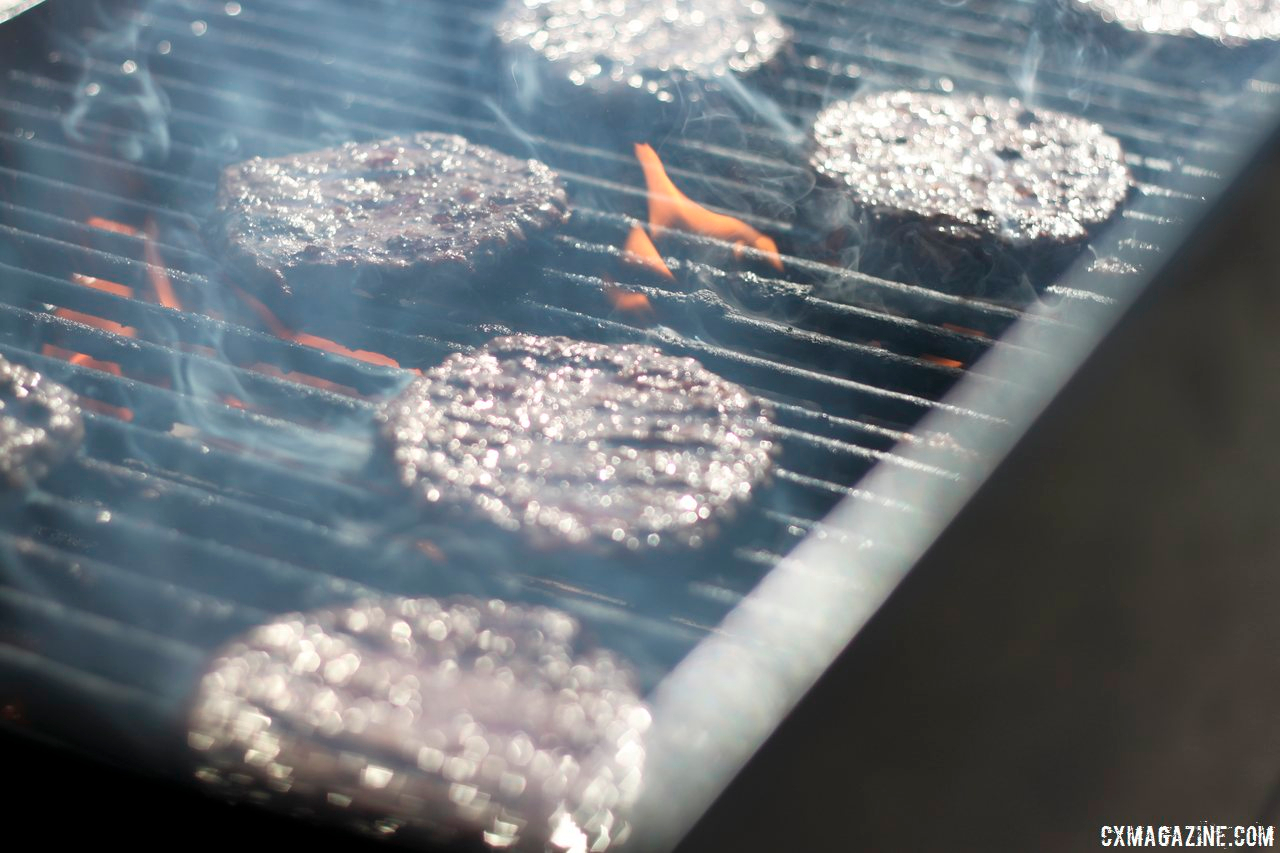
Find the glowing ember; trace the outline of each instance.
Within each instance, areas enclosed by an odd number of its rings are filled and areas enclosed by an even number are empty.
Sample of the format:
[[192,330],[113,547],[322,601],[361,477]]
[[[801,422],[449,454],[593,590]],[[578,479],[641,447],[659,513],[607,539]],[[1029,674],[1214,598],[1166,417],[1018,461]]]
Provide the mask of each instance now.
[[86,219],[86,224],[96,228],[130,236],[137,236],[139,232],[137,229],[124,223],[100,217],[93,216]]
[[944,367],[955,368],[961,368],[964,366],[963,362],[953,359],[926,354],[919,357],[923,360]]
[[[84,220],[89,226],[114,233],[144,239],[144,259],[148,266],[148,279],[157,302],[170,308],[181,309],[156,246],[156,225],[149,217],[143,230],[115,220],[94,216]],[[64,360],[72,364],[103,372],[123,378],[123,371],[117,363],[96,359],[89,355],[46,344],[42,350],[43,354]],[[125,337],[136,337],[136,329],[117,322],[65,308],[60,308],[54,311],[55,316]],[[133,288],[119,283],[74,272],[70,277],[74,283],[125,298],[136,298]],[[133,411],[87,398],[83,403],[86,408],[118,418],[127,422],[133,419]]]
[[[124,375],[117,363],[97,359],[87,354],[65,349],[51,344],[45,344],[41,351],[43,355],[64,360],[71,364],[103,372],[119,377]],[[58,317],[125,337],[136,337],[136,329],[113,321],[65,308],[59,308],[53,313]],[[119,283],[73,272],[70,279],[76,284],[127,298],[134,296],[132,289]],[[108,415],[127,422],[132,421],[134,415],[129,409],[114,406],[89,398],[83,398],[82,403],[84,408]],[[90,224],[120,233],[127,233],[128,226],[108,220],[90,220]]]
[[942,327],[951,331],[983,338],[988,338],[991,336],[984,332],[974,329],[947,322],[943,322]]
[[297,343],[364,362],[380,366],[396,368],[401,367],[397,361],[380,353],[364,350],[351,349],[330,340],[307,333],[294,333],[293,340]]
[[698,204],[683,194],[670,179],[655,150],[649,144],[635,144],[635,154],[643,169],[649,194],[649,221],[651,226],[677,228],[732,243],[740,257],[742,248],[749,246],[764,253],[771,266],[781,272],[783,265],[776,243],[770,238],[744,222],[733,217],[713,212]]
[[148,218],[145,230],[144,251],[144,258],[148,267],[148,279],[157,302],[163,306],[177,310],[182,310],[182,305],[175,294],[164,263],[157,249],[156,240],[157,229],[153,219]]
[[[119,323],[65,308],[60,308],[55,311],[56,316],[126,337],[134,337],[137,330]],[[128,298],[133,296],[133,289],[118,283],[73,272],[71,277],[72,281],[83,286]]]
[[648,270],[668,279],[675,278],[646,231],[640,226],[634,226],[631,231],[626,241],[622,257],[625,262]]

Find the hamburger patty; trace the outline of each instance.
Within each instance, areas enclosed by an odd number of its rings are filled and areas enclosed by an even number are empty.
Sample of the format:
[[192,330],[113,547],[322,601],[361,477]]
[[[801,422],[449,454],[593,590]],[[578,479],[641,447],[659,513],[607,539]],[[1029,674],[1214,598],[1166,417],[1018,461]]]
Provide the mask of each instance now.
[[551,838],[580,840],[584,851],[626,833],[625,815],[640,790],[645,756],[643,737],[651,719],[623,663],[606,651],[579,648],[576,621],[557,610],[460,597],[446,600],[390,598],[308,613],[283,615],[248,632],[222,649],[203,678],[191,712],[188,741],[200,758],[197,777],[230,795],[264,799],[327,815],[376,834],[419,835],[541,850]]
[[77,396],[66,388],[45,378],[28,368],[0,359],[0,477],[11,489],[31,484],[43,477],[49,468],[72,453],[83,439],[84,427]]
[[1093,122],[1057,112],[1027,109],[1015,99],[898,91],[837,102],[824,109],[814,122],[812,165],[821,174],[848,191],[855,204],[887,219],[926,222],[950,237],[964,239],[993,238],[1002,243],[1022,247],[1076,245],[1115,213],[1131,188],[1121,144]]
[[710,373],[692,359],[667,356],[651,346],[598,344],[567,339],[514,336],[495,340],[474,354],[457,354],[413,381],[399,396],[384,405],[378,416],[401,481],[429,503],[463,507],[541,545],[568,543],[599,547],[649,548],[669,539],[697,546],[713,521],[749,496],[771,469],[770,417],[763,404],[742,388]]
[[1280,40],[1280,4],[1273,0],[1191,0],[1187,2],[1171,3],[1158,0],[1075,0],[1080,6],[1103,16],[1106,20],[1115,22],[1126,29],[1139,32],[1201,37],[1233,45],[1262,40]]
[[569,214],[565,192],[557,175],[541,162],[518,159],[457,136],[425,132],[408,137],[361,143],[272,159],[257,158],[228,167],[221,176],[216,213],[209,228],[212,246],[258,296],[276,309],[296,294],[314,302],[329,296],[345,297],[354,288],[410,296],[494,265],[531,237],[562,224]]
[[597,92],[638,91],[669,103],[687,95],[679,92],[682,83],[751,72],[772,60],[786,43],[789,33],[761,0],[613,0],[607,3],[590,0],[510,0],[495,27],[499,40],[517,57],[522,55],[544,67],[550,77]]

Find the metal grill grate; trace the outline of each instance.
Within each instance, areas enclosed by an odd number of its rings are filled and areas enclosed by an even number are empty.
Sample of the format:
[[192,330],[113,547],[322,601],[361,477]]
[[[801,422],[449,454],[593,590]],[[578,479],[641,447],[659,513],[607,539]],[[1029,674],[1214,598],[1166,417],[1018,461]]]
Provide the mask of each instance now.
[[[1051,292],[1059,309],[1024,314],[1035,296],[962,297],[946,282],[911,286],[787,255],[784,274],[691,260],[694,248],[728,251],[705,237],[669,234],[675,283],[630,280],[617,251],[645,208],[639,169],[626,153],[514,132],[476,85],[489,26],[485,10],[432,1],[384,22],[385,3],[184,1],[152,3],[134,18],[149,75],[169,99],[169,156],[139,166],[111,153],[136,128],[126,111],[99,111],[77,125],[90,144],[67,138],[68,112],[89,79],[119,82],[132,73],[115,60],[63,50],[30,65],[5,68],[0,110],[0,356],[35,368],[92,400],[133,414],[89,411],[83,450],[0,522],[0,544],[20,571],[0,573],[0,671],[27,724],[44,733],[133,759],[180,734],[180,707],[207,650],[266,614],[383,591],[428,593],[471,588],[552,602],[609,631],[652,686],[804,536],[839,536],[821,520],[840,498],[894,503],[903,513],[929,513],[929,506],[859,489],[859,479],[876,464],[902,465],[919,478],[921,495],[957,478],[947,463],[958,449],[940,448],[934,465],[907,461],[894,448],[929,441],[911,431],[924,414],[941,409],[1003,429],[1000,419],[940,401],[961,374],[1005,399],[1023,393],[1016,381],[985,375],[979,359],[994,347],[1037,361],[1142,277],[1084,273]],[[327,321],[308,331],[421,368],[508,330],[649,342],[689,356],[774,402],[781,427],[781,469],[757,508],[697,562],[664,571],[626,563],[596,571],[539,564],[478,579],[459,576],[472,547],[442,537],[459,550],[443,565],[424,556],[411,536],[385,536],[385,521],[398,493],[367,468],[374,403],[406,381],[403,372],[284,341],[250,324],[82,286],[74,276],[92,276],[147,293],[152,276],[165,276],[183,305],[202,306],[220,278],[196,237],[220,165],[254,155],[278,155],[348,138],[375,138],[410,129],[451,131],[512,152],[531,151],[565,176],[576,213],[525,290],[497,304],[364,305],[354,322]],[[1008,93],[1098,120],[1125,145],[1138,186],[1120,221],[1093,250],[1150,266],[1185,209],[1218,192],[1217,157],[1238,149],[1258,119],[1274,110],[1274,86],[1222,92],[1115,64],[1097,68],[1028,47],[1038,29],[1032,4],[947,6],[913,0],[883,4],[775,3],[796,37],[786,76],[762,83],[797,130],[826,102],[864,87],[909,86]],[[788,245],[798,238],[788,210],[811,180],[793,132],[778,123],[750,120],[666,140],[662,149],[676,183],[714,208],[737,215]],[[615,282],[648,295],[657,323],[621,315],[607,298]],[[134,738],[114,744],[78,722],[86,715],[109,726],[128,718]],[[46,345],[119,365],[120,376],[44,354]],[[137,329],[129,338],[56,315],[62,308]],[[1016,319],[1037,330],[1038,348],[998,341]],[[91,216],[126,223],[137,233],[119,233],[90,224]],[[354,393],[294,381],[301,372]],[[255,402],[252,411],[226,402],[243,393]]]

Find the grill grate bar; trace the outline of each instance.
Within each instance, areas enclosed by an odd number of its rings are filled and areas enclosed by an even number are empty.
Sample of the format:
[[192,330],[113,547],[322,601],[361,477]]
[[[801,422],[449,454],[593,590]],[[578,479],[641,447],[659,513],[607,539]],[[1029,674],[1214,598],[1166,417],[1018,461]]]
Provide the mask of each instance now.
[[[73,296],[90,295],[94,297],[82,302],[67,300],[61,302],[99,316],[123,322],[138,322],[135,317],[105,310],[115,303],[141,308],[145,311],[164,311],[158,307],[67,283],[0,265],[0,272],[13,272],[13,276],[6,276],[6,287],[12,295],[14,283],[23,279],[34,279],[33,284],[42,299],[61,297],[63,291]],[[99,330],[85,329],[89,339],[80,338],[65,342],[69,348],[82,351],[107,359],[116,360],[119,347],[129,346],[128,343]],[[799,441],[807,446],[820,446],[845,447],[845,452],[857,455],[863,450],[854,444],[818,436],[809,436],[801,430],[792,430],[791,434]],[[335,398],[367,412],[373,411],[371,405],[322,392],[321,397]],[[105,336],[117,344],[117,348],[101,349],[96,346],[97,340]],[[267,377],[272,385],[278,384],[284,387],[297,387],[310,392],[309,386],[295,386],[285,381]],[[402,374],[396,371],[380,370],[383,377],[401,381]],[[252,385],[262,376],[249,373],[247,385]],[[287,409],[292,409],[292,402],[285,400],[282,405]],[[185,317],[199,315],[179,315]],[[224,350],[234,349],[224,346]],[[268,342],[276,339],[266,338]]]
[[[854,373],[885,388],[892,388],[902,383],[920,393],[941,394],[961,373],[957,368],[941,365],[915,356],[901,355],[885,348],[813,332],[803,332],[781,322],[747,315],[733,310],[719,297],[709,291],[681,294],[638,285],[630,288],[632,292],[645,295],[667,328],[690,337],[699,337],[709,341],[733,340],[736,347],[746,345],[768,351],[781,361],[803,364],[820,365],[823,372]],[[608,316],[610,309],[610,289],[616,286],[603,279],[551,271],[537,291],[539,298],[595,316]],[[912,377],[908,384],[901,377]],[[979,381],[992,381],[984,376]]]
[[[881,48],[851,46],[832,39],[827,43],[808,42],[802,38],[798,41],[805,47],[824,53],[839,53],[851,59],[895,69],[909,80],[918,80],[920,67],[928,67],[927,53],[922,53],[917,43],[905,44],[900,52]],[[333,93],[340,90],[346,99],[366,104],[376,104],[380,99],[366,92],[381,77],[383,83],[404,81],[405,75],[385,70],[384,75],[370,75],[370,66],[358,63],[346,63],[352,73],[370,78],[371,86],[363,89],[344,89],[348,77],[336,77],[324,85],[310,86],[290,77],[281,82],[290,89],[308,89],[337,104]],[[1131,125],[1131,116],[1151,109],[1155,101],[1148,96],[1117,108],[1108,115],[1108,129],[1127,143],[1126,147],[1134,147],[1134,143],[1149,142],[1165,151],[1166,139]],[[439,109],[428,110],[418,106],[414,112],[462,127],[469,125],[491,133],[499,127],[492,122],[459,116],[477,103],[476,94],[461,88],[462,93],[450,91],[448,96],[460,98],[456,104],[441,104]],[[1005,69],[1006,75],[983,75],[974,69],[966,79],[996,91],[1007,90],[1020,72],[1019,64],[1011,63]],[[240,66],[219,64],[224,74],[280,79],[279,75],[254,66],[251,70]],[[1059,93],[1040,85],[1037,91],[1047,91],[1055,101],[1065,108],[1078,110],[1081,105],[1065,90]],[[1207,146],[1206,150],[1222,150],[1221,146],[1200,137],[1177,137],[1173,141],[1191,149]],[[751,132],[769,137],[774,145],[790,147],[795,141],[766,128],[752,126]],[[191,38],[190,32],[179,23],[173,23],[174,29],[160,30],[173,39]],[[1164,120],[1181,120],[1190,130],[1197,127],[1197,116],[1180,113],[1186,120],[1173,116],[1154,116]],[[200,37],[206,39],[227,39],[235,45],[238,37],[219,29]],[[933,69],[937,74],[965,80],[950,66],[940,65]],[[539,146],[558,147],[554,141],[529,135]],[[794,120],[804,123],[809,113],[786,110]],[[269,42],[252,39],[266,53],[273,49]],[[181,63],[187,61],[175,52],[166,61]],[[307,58],[306,63],[314,71],[314,58]],[[279,61],[259,64],[277,66]],[[400,109],[413,109],[401,104]]]
[[[366,93],[345,92],[337,88],[306,84],[287,76],[255,68],[253,81],[257,90],[269,83],[277,98],[269,100],[238,91],[191,83],[161,72],[153,72],[153,78],[166,89],[205,99],[191,104],[177,99],[170,116],[177,121],[221,129],[234,128],[253,138],[267,140],[266,152],[283,154],[316,146],[314,142],[286,131],[314,122],[314,116],[289,104],[296,102],[298,88],[341,109],[343,96],[372,113],[373,121],[345,116],[340,121],[349,132],[342,137],[373,139],[407,131],[404,116],[415,115],[430,123],[429,128],[466,134],[475,141],[495,143],[511,148],[537,147],[539,156],[549,160],[566,179],[626,197],[643,198],[644,194],[635,186],[586,173],[625,168],[629,175],[640,173],[632,155],[596,148],[589,148],[529,134],[517,135],[497,121],[473,118],[460,109],[453,111],[426,108]],[[687,182],[696,180],[738,196],[760,196],[760,189],[746,182],[718,176],[722,173],[732,173],[735,162],[722,153],[712,154],[696,145],[672,143],[672,149],[719,160],[713,173],[671,167],[670,174]],[[204,78],[245,74],[243,67],[206,60],[197,64],[176,56],[169,64],[190,66],[193,76]],[[43,90],[57,91],[75,97],[76,87],[36,75],[11,70],[10,78]],[[231,114],[249,103],[274,117],[271,129],[240,125]],[[784,232],[792,226],[781,220],[739,211],[735,212],[757,225]],[[83,66],[113,77],[127,76],[116,65],[90,61]],[[798,165],[789,166],[793,178],[807,182],[807,170]],[[210,97],[231,113],[209,111]],[[179,149],[194,150],[180,142],[172,144]],[[777,169],[776,160],[768,164]]]
[[[810,33],[796,39],[802,46],[827,55],[833,54],[862,64],[860,76],[870,69],[893,70],[894,75],[908,81],[919,80],[921,70],[958,83],[999,92],[1028,87],[1035,102],[1076,112],[1086,105],[1091,116],[1101,117],[1111,133],[1136,134],[1135,117],[1179,126],[1189,132],[1208,127],[1223,135],[1242,133],[1244,129],[1212,114],[1205,115],[1203,99],[1171,99],[1148,89],[1130,93],[1117,86],[1089,91],[1087,104],[1082,102],[1081,85],[1090,81],[1086,75],[1061,75],[1038,67],[1033,81],[1019,83],[1026,73],[1019,56],[999,57],[986,50],[970,51],[964,42],[947,41],[946,61],[936,61],[928,51],[921,51],[918,43],[902,39],[899,32],[877,29],[872,40],[825,36],[831,25],[813,23],[803,28]],[[783,88],[821,96],[825,90],[811,82],[792,79]],[[1175,136],[1176,143],[1190,148],[1202,141],[1196,136]],[[834,74],[834,80],[862,86],[868,82],[864,77],[843,77]]]
[[770,390],[775,394],[808,396],[813,399],[822,399],[837,390],[841,396],[830,400],[826,409],[853,417],[872,411],[896,423],[915,423],[926,411],[941,410],[991,423],[1000,423],[999,419],[973,410],[875,386],[807,368],[784,364],[699,341],[681,339],[671,333],[642,329],[518,297],[499,309],[524,327],[538,334],[552,333],[547,321],[581,332],[606,330],[617,339],[648,342],[672,352],[694,357],[714,372],[747,386]]
[[[385,133],[389,132],[389,128],[375,128],[375,133]],[[832,275],[831,270],[827,269],[826,272],[827,275]],[[637,197],[644,197],[642,192],[641,195],[637,195]],[[637,192],[636,190],[631,192]]]
[[[919,314],[922,300],[941,303],[946,306],[945,311],[958,322],[993,335],[999,334],[1010,320],[1024,317],[1035,323],[1052,323],[1052,320],[1042,315],[1025,315],[1020,310],[964,297],[958,297],[928,288],[908,286],[846,270],[839,270],[817,262],[809,261],[793,256],[787,256],[786,263],[797,274],[806,275],[828,282],[829,286],[845,283],[850,289],[872,291],[875,301],[904,313]],[[722,241],[686,236],[682,239],[691,243],[716,244],[724,246]],[[580,210],[580,214],[627,220],[622,215]],[[383,127],[370,130],[373,135],[384,135],[391,130]]]
[[[142,287],[150,267],[145,263],[54,240],[0,224],[0,234],[7,234],[20,244],[43,246],[55,249],[60,262],[86,274],[97,275],[135,287]],[[827,376],[825,381],[844,390],[854,392],[863,402],[884,411],[889,418],[910,418],[936,404],[914,395]],[[549,319],[555,322],[567,320],[575,327],[581,327],[583,322],[592,323],[597,319],[577,312],[524,299],[515,299],[506,310],[517,306],[526,319],[530,313],[543,315],[532,318],[537,325],[554,334],[560,332],[547,328]],[[703,344],[699,350],[708,355],[719,355],[721,361],[771,366],[770,372],[781,372],[791,377],[804,376],[809,386],[819,374],[808,368],[785,365],[774,365],[763,359],[737,358],[726,349]],[[185,285],[194,292],[198,286],[209,288],[207,280],[193,274],[168,271],[175,285]],[[113,339],[116,348],[125,347],[115,335],[84,327],[82,334],[88,334],[102,346],[110,346]],[[35,313],[31,319],[46,323],[62,322],[68,325],[79,325]],[[131,342],[127,347],[142,346],[145,342]],[[628,333],[640,333],[637,329],[628,326]],[[610,328],[621,329],[621,324],[612,323]],[[904,402],[911,404],[912,409],[903,409]]]
[[[904,313],[920,313],[921,301],[939,303],[938,313],[943,313],[968,327],[976,328],[990,334],[998,334],[1010,321],[1025,317],[1030,323],[1054,325],[1055,321],[1043,315],[1025,315],[1018,309],[993,303],[953,295],[923,287],[907,285],[846,270],[840,270],[821,263],[787,255],[785,262],[794,272],[828,282],[828,286],[846,285],[849,290],[869,291],[886,308]],[[578,217],[636,224],[636,220],[624,216],[585,209],[577,209]],[[712,244],[725,248],[725,244],[721,241],[672,232],[689,244]],[[744,279],[766,281],[747,271],[741,275]],[[833,310],[841,310],[845,306],[826,300],[825,304]],[[147,215],[163,214],[163,208],[146,208]]]
[[[19,555],[26,567],[39,577],[40,589],[59,601],[68,601],[78,609],[176,640],[220,638],[266,620],[268,611],[208,594],[171,580],[163,581],[133,572],[127,568],[53,546],[30,537],[0,531],[0,549]],[[118,592],[119,596],[103,596],[101,590],[105,585]],[[11,585],[16,578],[0,575],[0,584]]]
[[[278,609],[317,603],[324,600],[353,599],[376,596],[380,591],[374,586],[277,560],[247,553],[224,543],[196,537],[115,511],[104,518],[99,509],[39,491],[29,498],[28,514],[64,536],[93,543],[95,558],[119,565],[133,565],[136,570],[163,582],[171,579],[174,567],[202,567],[202,571],[186,571],[185,580],[203,593],[239,603]],[[169,565],[140,565],[136,559],[139,546],[146,546],[150,554],[169,557]]]
[[[296,607],[299,591],[305,594],[313,607],[329,599],[350,600],[351,596],[374,594],[381,588],[403,589],[403,579],[388,573],[385,566],[368,562],[350,563],[338,558],[328,562],[363,578],[375,576],[373,584],[355,584],[331,572],[302,569],[258,553],[246,552],[181,531],[173,531],[127,515],[115,514],[106,525],[90,506],[49,494],[38,494],[31,505],[32,511],[60,532],[58,536],[81,542],[78,546],[123,564],[140,543],[156,554],[172,555],[171,564],[157,568],[150,564],[126,569],[94,559],[91,566],[108,565],[113,573],[134,575],[134,582],[152,582],[172,586],[175,593],[191,589],[218,609],[216,620],[205,627],[214,643],[258,618],[257,604],[276,610]],[[626,601],[544,577],[516,576],[507,579],[531,588],[554,588],[594,602],[597,609],[602,601],[619,615],[651,632],[662,633],[669,619],[689,620],[700,616],[700,604],[690,610],[679,605],[674,613],[658,619],[634,613]],[[399,556],[393,562],[403,574],[411,574],[437,595],[447,593],[449,580],[430,576],[429,565]],[[127,629],[135,601],[113,617],[97,613],[102,630]],[[220,570],[230,555],[236,564],[229,568],[256,567],[257,576],[246,574],[227,584]],[[59,560],[74,565],[82,556],[59,550]],[[168,627],[190,637],[189,626],[173,621]],[[83,577],[81,568],[68,568],[71,577]],[[336,591],[334,584],[354,589],[357,593]],[[253,594],[246,592],[245,581],[257,577],[249,587]],[[471,588],[471,594],[484,594],[482,590]],[[176,577],[183,587],[173,586],[177,567]],[[67,652],[73,652],[77,643],[71,643]],[[44,545],[45,556],[53,550]]]
[[25,364],[83,396],[133,413],[133,423],[161,432],[167,432],[194,418],[199,423],[216,425],[235,437],[211,436],[248,451],[283,462],[317,465],[317,459],[333,466],[341,464],[352,465],[360,460],[361,447],[351,440],[330,432],[322,432],[219,402],[191,396],[126,377],[121,377],[58,359],[39,355],[23,346],[31,336],[22,332],[23,323],[30,325],[42,319],[41,315],[15,308],[0,314],[5,323],[0,330],[0,353],[12,361]]
[[[96,374],[88,378],[88,382],[104,383],[109,387],[130,383],[130,380],[118,378],[68,364],[18,352],[10,352],[8,346],[0,345],[0,351],[19,363],[30,363],[55,379],[95,397],[105,398],[113,404],[127,404],[129,396],[127,391],[116,395],[102,393],[102,389],[97,387],[81,388],[82,383],[76,380],[85,378],[85,374]],[[814,495],[781,491],[778,495],[779,500],[812,507],[815,514],[820,514],[825,508],[821,500],[815,500]],[[830,491],[819,479],[798,474],[789,481],[807,491],[815,489]],[[299,452],[297,462],[302,465],[308,459],[313,469],[317,458],[327,458],[330,464],[336,464],[332,450],[324,457],[316,453]],[[808,456],[809,461],[816,466],[823,464],[821,458],[814,462],[812,456],[800,452],[786,454],[789,458],[794,456],[801,462]],[[243,445],[240,450],[259,456],[263,450],[259,445]],[[352,456],[362,456],[366,448],[359,444]],[[144,403],[143,412],[153,408],[154,404]],[[82,481],[71,493],[85,485]],[[243,440],[243,436],[237,430],[237,439]],[[160,430],[166,427],[161,418]],[[280,448],[271,448],[278,453]],[[870,460],[865,460],[869,466]]]
[[[157,694],[125,685],[95,673],[73,667],[29,649],[0,641],[0,670],[6,674],[6,686],[17,695],[40,698],[39,707],[27,713],[38,720],[74,709],[75,720],[58,729],[65,740],[82,744],[97,754],[115,755],[131,764],[148,751],[137,747],[145,746],[147,733],[168,733],[171,727],[169,709]],[[101,728],[85,725],[87,718],[112,724],[109,730],[118,729],[119,721],[129,720],[133,743],[120,743],[101,736]]]
[[[892,23],[888,26],[875,26],[875,44],[891,41],[917,58],[915,64],[907,62],[905,68],[921,68],[932,52],[921,48],[921,43],[943,45],[949,58],[959,57],[1004,71],[1003,75],[990,77],[988,81],[1002,90],[1024,73],[1024,51],[1016,48],[1023,40],[1012,36],[1031,33],[1031,19],[1025,16],[988,18],[981,16],[969,23],[965,11],[948,7],[945,15],[938,15],[935,7],[911,4],[910,10],[882,6],[870,13],[859,7],[857,20],[850,20],[848,8],[829,3],[773,3],[774,7],[794,32],[808,34],[796,41],[812,55],[828,55],[848,41],[833,37],[819,37],[839,30],[832,23],[847,22],[854,31],[870,30],[867,21]],[[1091,83],[1091,104],[1104,102],[1109,92],[1132,91],[1144,98],[1132,106],[1137,110],[1169,109],[1151,116],[1182,122],[1191,130],[1201,126],[1197,110],[1184,108],[1203,106],[1206,93],[1196,89],[1147,80],[1134,75],[1103,72],[1083,66],[1059,70],[1050,56],[1038,62],[1036,92],[1049,92],[1066,103],[1072,90]],[[445,39],[442,46],[458,50],[451,62],[465,62],[478,43],[488,42],[494,13],[455,10],[447,4],[433,4],[429,14],[396,22],[410,27],[417,37],[430,42],[441,19],[474,29],[471,39]],[[363,43],[358,34],[368,29],[369,17],[345,14],[328,17]],[[225,23],[232,29],[252,26],[253,20],[243,15]],[[366,54],[372,62],[384,61],[388,52]],[[910,43],[894,37],[905,29],[913,34]],[[293,19],[278,14],[274,19],[286,26]],[[297,4],[278,2],[272,4],[296,10]],[[419,20],[432,22],[430,27],[412,27]],[[387,41],[376,37],[369,42],[372,48]],[[351,44],[345,39],[334,44],[348,50]],[[948,66],[940,71],[955,79]],[[972,73],[983,74],[981,66],[974,66]],[[1017,31],[1011,34],[1010,23],[1017,24]],[[1123,119],[1125,108],[1117,106]],[[813,14],[821,8],[821,19]],[[1209,126],[1226,128],[1225,123]]]
[[[435,26],[415,31],[418,36],[412,44],[396,43],[380,36],[392,31],[389,27],[369,28],[369,17],[339,16],[313,5],[302,14],[268,11],[264,3],[242,9],[229,21],[225,16],[225,4],[208,0],[185,0],[184,9],[207,16],[206,20],[216,21],[220,19],[240,30],[249,30],[261,34],[268,40],[305,36],[310,44],[328,45],[346,54],[358,47],[360,55],[371,60],[421,64],[448,78],[457,77],[460,69],[474,70],[480,66],[469,54],[475,40],[454,38],[448,27]],[[145,25],[148,15],[134,15],[136,21]],[[326,25],[316,26],[311,22],[320,20],[329,21]],[[429,45],[431,50],[418,48],[419,43]],[[176,20],[170,16],[163,16],[169,21]]]
[[[459,105],[476,96],[474,91],[466,86],[431,77],[405,73],[397,69],[350,61],[336,55],[323,55],[316,49],[293,49],[277,38],[260,38],[246,33],[243,27],[211,27],[204,34],[196,35],[186,21],[151,11],[135,15],[137,23],[157,33],[170,36],[174,44],[199,39],[222,46],[227,53],[243,58],[263,55],[271,58],[270,64],[280,67],[292,64],[299,68],[309,68],[314,76],[325,73],[331,68],[345,78],[363,79],[400,84],[409,90],[435,92],[449,98],[457,98]],[[447,71],[453,68],[479,67],[474,63],[459,60],[454,63],[435,63],[438,69]]]
[[[6,618],[6,631],[31,632],[40,636],[44,653],[56,652],[60,659],[94,672],[105,675],[122,684],[145,688],[149,679],[137,677],[147,671],[175,669],[197,665],[204,657],[199,648],[187,642],[168,637],[116,620],[108,619],[48,598],[34,595],[11,587],[0,586],[0,611]],[[106,645],[122,647],[134,660],[130,661],[117,655],[114,648],[107,654],[101,653]],[[55,624],[58,630],[48,629]]]
[[[0,290],[26,301],[37,310],[56,300],[58,306],[137,329],[145,336],[158,329],[156,337],[181,336],[180,346],[210,348],[222,353],[234,366],[247,367],[262,363],[286,366],[300,372],[324,378],[367,396],[381,394],[398,385],[404,376],[402,371],[284,340],[257,330],[191,311],[177,311],[141,299],[131,298],[76,284],[24,268],[0,263],[4,277]],[[412,352],[424,363],[431,363],[465,346],[424,336],[411,337],[389,333],[383,343],[393,342],[398,353]],[[304,385],[297,393],[319,396],[341,406],[355,405],[349,398]],[[362,343],[364,338],[352,338],[353,343]]]

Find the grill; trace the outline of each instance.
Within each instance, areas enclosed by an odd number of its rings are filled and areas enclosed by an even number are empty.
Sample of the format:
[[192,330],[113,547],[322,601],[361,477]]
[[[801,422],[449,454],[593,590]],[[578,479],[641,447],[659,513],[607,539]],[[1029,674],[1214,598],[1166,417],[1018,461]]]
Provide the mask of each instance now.
[[[656,846],[673,842],[887,593],[1045,398],[1044,376],[1063,376],[1141,288],[1276,115],[1279,84],[1263,70],[1264,49],[1212,50],[1188,43],[1151,51],[1078,14],[1031,3],[772,3],[794,35],[786,72],[754,81],[770,108],[711,119],[657,141],[672,178],[687,194],[778,239],[785,273],[713,239],[674,231],[662,237],[673,281],[650,279],[621,262],[620,248],[645,211],[644,179],[627,146],[520,131],[484,72],[491,13],[485,4],[160,0],[88,22],[49,2],[0,30],[17,47],[0,86],[0,355],[50,376],[91,402],[82,449],[0,519],[0,696],[9,728],[175,777],[189,776],[182,716],[210,650],[273,614],[374,595],[471,593],[554,605],[571,613],[635,664],[656,705],[652,787],[636,823]],[[445,131],[548,163],[566,179],[575,215],[510,298],[469,305],[448,300],[361,304],[353,317],[317,319],[306,331],[422,369],[510,331],[656,344],[750,388],[775,406],[782,448],[773,484],[702,554],[665,565],[531,557],[508,567],[498,546],[393,510],[404,501],[377,468],[371,417],[377,403],[407,382],[405,371],[280,339],[220,295],[225,277],[198,237],[223,164],[415,130]],[[1014,282],[971,295],[963,281],[904,283],[822,263],[800,254],[813,238],[793,213],[812,182],[801,135],[816,110],[841,95],[887,87],[1003,94],[1098,121],[1124,144],[1137,187],[1115,223],[1091,243],[1078,267],[1040,292]],[[776,697],[747,712],[729,686],[694,686],[724,639],[751,628],[774,632],[796,652],[779,657]],[[697,779],[685,779],[676,758],[694,747],[662,722],[706,713],[734,716]],[[814,600],[784,594],[791,575],[809,565],[809,594],[838,589],[850,604],[807,637],[797,626]],[[627,313],[611,297],[617,286],[648,297],[649,314]],[[845,555],[839,578],[801,557]],[[135,330],[130,337],[83,319],[89,316]],[[182,308],[162,305],[166,286]]]

